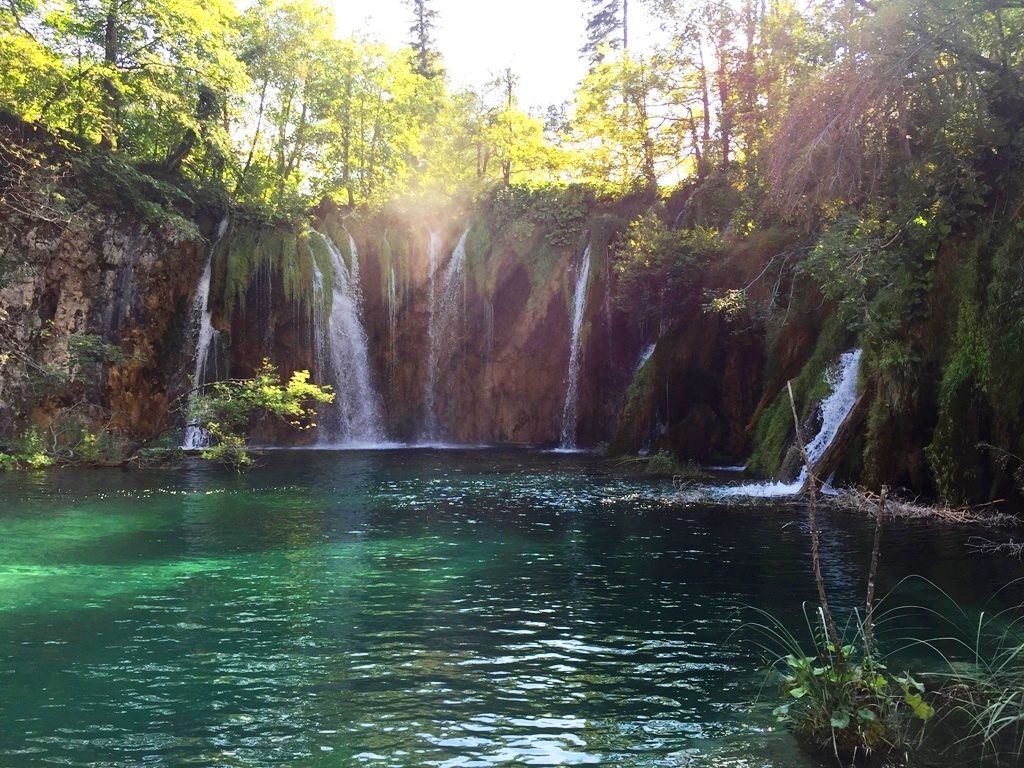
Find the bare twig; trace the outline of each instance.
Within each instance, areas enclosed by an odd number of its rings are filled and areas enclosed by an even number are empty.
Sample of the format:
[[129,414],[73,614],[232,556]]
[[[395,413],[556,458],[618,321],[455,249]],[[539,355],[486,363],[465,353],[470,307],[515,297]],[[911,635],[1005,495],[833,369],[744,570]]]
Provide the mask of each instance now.
[[802,437],[799,418],[796,409],[791,383],[787,381],[787,387],[796,433],[796,442],[807,470],[808,516],[811,540],[811,550],[813,571],[819,599],[819,604],[830,642],[836,655],[836,663],[842,667],[843,661],[839,651],[841,647],[837,627],[829,605],[826,588],[821,568],[820,553],[820,532],[817,525],[817,484],[813,466]]
[[880,555],[880,545],[883,521],[885,513],[885,505],[888,492],[887,487],[883,486],[881,490],[879,506],[875,513],[875,527],[870,568],[869,569],[865,607],[864,638],[865,654],[867,658],[871,658],[873,639],[873,619],[875,587]]

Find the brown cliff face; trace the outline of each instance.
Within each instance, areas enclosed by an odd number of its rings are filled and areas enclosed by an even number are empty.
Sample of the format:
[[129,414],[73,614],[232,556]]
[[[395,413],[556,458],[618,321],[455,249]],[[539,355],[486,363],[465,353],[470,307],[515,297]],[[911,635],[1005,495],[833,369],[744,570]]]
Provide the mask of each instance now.
[[[371,217],[341,219],[332,212],[313,226],[338,241],[352,234],[357,246],[371,374],[382,401],[387,439],[409,442],[433,440],[472,444],[508,443],[554,445],[559,441],[565,403],[576,270],[586,243],[594,238],[582,334],[577,443],[586,448],[613,441],[616,451],[661,446],[695,458],[742,455],[749,445],[747,426],[760,393],[763,339],[757,332],[739,333],[720,317],[704,315],[696,304],[678,310],[651,364],[658,370],[640,405],[630,385],[646,336],[620,302],[617,281],[607,259],[607,215],[593,210],[574,235],[555,241],[543,227],[513,224],[502,230],[480,213],[443,218],[437,223],[391,210]],[[3,398],[43,425],[80,401],[91,404],[90,418],[126,433],[148,437],[181,418],[171,411],[185,391],[193,344],[189,338],[191,301],[207,252],[206,243],[151,230],[112,211],[77,227],[9,229],[30,268],[3,292],[13,339],[43,365],[69,365],[74,336],[92,334],[120,350],[93,385],[79,375],[51,391],[34,390],[28,381],[5,376]],[[269,357],[286,376],[303,368],[317,373],[312,289],[297,285],[286,253],[275,262],[254,260],[246,288],[226,303],[229,249],[217,249],[211,303],[220,338],[211,355],[210,376],[247,376]],[[428,434],[427,384],[431,353],[430,322],[452,253],[469,222],[465,265],[457,275],[446,337],[433,348],[438,379],[433,394],[435,433]],[[275,424],[263,424],[254,439],[266,444],[305,444],[317,440],[316,432],[299,433]],[[439,234],[432,307],[429,248],[432,230]],[[635,412],[620,414],[629,389]],[[287,243],[289,234],[274,230],[273,236]]]
[[751,439],[747,426],[761,395],[763,365],[763,338],[758,328],[737,328],[720,315],[705,313],[693,306],[686,316],[676,321],[659,340],[655,353],[630,387],[611,448],[615,453],[628,453],[644,449],[670,451],[680,458],[702,461],[743,459],[750,451]]
[[[370,218],[326,219],[313,225],[338,242],[352,234],[359,256],[363,324],[367,335],[372,378],[382,398],[387,439],[406,442],[439,441],[472,444],[555,444],[559,440],[566,391],[575,271],[586,241],[584,229],[568,245],[552,245],[541,227],[494,231],[491,223],[477,215],[453,217],[434,223],[387,211]],[[603,251],[594,253],[584,319],[582,365],[578,406],[578,441],[585,447],[607,441],[638,351],[639,338],[621,313],[613,310],[611,276]],[[279,277],[254,273],[244,306],[216,311],[215,324],[227,333],[230,350],[227,369],[232,375],[244,375],[266,356],[286,373],[306,367],[316,373],[309,311],[299,302],[286,299]],[[447,315],[439,307],[453,251],[469,223],[464,267],[454,275]],[[269,442],[295,443],[316,438],[270,431],[259,436]],[[439,241],[432,289],[429,247],[432,230]],[[436,387],[427,393],[432,354],[436,371]],[[431,352],[431,326],[436,336]],[[433,400],[433,419],[427,404]]]
[[205,243],[171,229],[154,229],[113,207],[105,207],[56,223],[30,217],[7,216],[0,221],[0,235],[17,265],[0,294],[0,340],[8,357],[0,381],[0,431],[13,435],[32,424],[46,429],[64,412],[74,412],[97,428],[103,426],[131,435],[149,437],[161,431],[176,417],[170,412],[179,387],[177,376],[190,299],[205,257]]

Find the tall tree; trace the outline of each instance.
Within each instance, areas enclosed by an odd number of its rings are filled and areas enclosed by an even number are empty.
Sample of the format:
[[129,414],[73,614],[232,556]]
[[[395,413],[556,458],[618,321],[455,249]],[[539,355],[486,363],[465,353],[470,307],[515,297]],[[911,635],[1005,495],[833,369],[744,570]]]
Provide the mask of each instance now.
[[436,42],[434,36],[438,13],[431,5],[430,0],[404,0],[405,5],[412,11],[413,22],[409,29],[410,37],[409,44],[414,52],[414,60],[415,70],[425,78],[434,78],[441,74],[440,56],[435,46]]
[[595,66],[582,82],[576,93],[575,112],[575,132],[584,173],[594,179],[611,181],[626,187],[654,187],[661,175],[679,165],[679,158],[689,134],[691,123],[685,116],[683,105],[676,103],[677,94],[666,76],[665,67],[669,60],[649,61],[643,57],[625,54],[619,59],[607,60]]
[[22,114],[126,152],[135,158],[164,163],[171,170],[183,164],[200,144],[209,151],[222,154],[229,142],[221,120],[228,92],[245,85],[245,76],[229,45],[235,36],[235,12],[229,0],[218,0],[197,4],[183,0],[108,0],[54,4],[23,0],[0,7],[0,93],[5,102]]
[[628,50],[628,24],[629,0],[585,0],[588,7],[586,18],[586,41],[580,52],[589,58],[592,65],[600,63],[608,50]]

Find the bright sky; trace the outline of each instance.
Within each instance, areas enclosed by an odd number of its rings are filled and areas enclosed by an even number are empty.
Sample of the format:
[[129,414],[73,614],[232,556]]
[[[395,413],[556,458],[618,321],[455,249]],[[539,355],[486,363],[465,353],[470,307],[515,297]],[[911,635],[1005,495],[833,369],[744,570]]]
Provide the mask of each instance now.
[[[575,86],[585,72],[586,63],[578,54],[584,38],[584,0],[433,0],[438,14],[437,44],[444,58],[448,74],[456,86],[483,85],[508,66],[519,76],[519,101],[526,107],[542,107],[571,99]],[[400,0],[373,0],[369,3],[334,0],[340,35],[360,30],[396,48],[409,39],[410,11]],[[651,24],[630,11],[630,47],[641,46],[652,35]]]

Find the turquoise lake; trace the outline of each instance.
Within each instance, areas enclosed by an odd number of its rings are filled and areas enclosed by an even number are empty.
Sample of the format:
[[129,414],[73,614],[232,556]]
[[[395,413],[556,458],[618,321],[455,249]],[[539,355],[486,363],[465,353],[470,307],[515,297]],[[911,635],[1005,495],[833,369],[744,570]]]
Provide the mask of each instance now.
[[[683,504],[669,482],[628,478],[602,458],[512,450],[396,450],[369,452],[282,452],[266,455],[260,468],[243,476],[195,461],[177,469],[64,471],[0,476],[0,766],[428,766],[567,765],[799,768],[814,765],[771,717],[776,692],[765,680],[761,655],[742,627],[751,606],[772,612],[796,628],[801,624],[800,602],[814,598],[802,512],[792,507]],[[963,531],[915,523],[889,526],[883,543],[882,590],[909,574],[925,575],[966,605],[977,605],[1023,571],[1018,563],[975,556]],[[829,585],[840,610],[862,601],[871,537],[870,523],[850,515],[829,515],[822,524]],[[909,584],[909,599],[929,599],[926,589]]]

